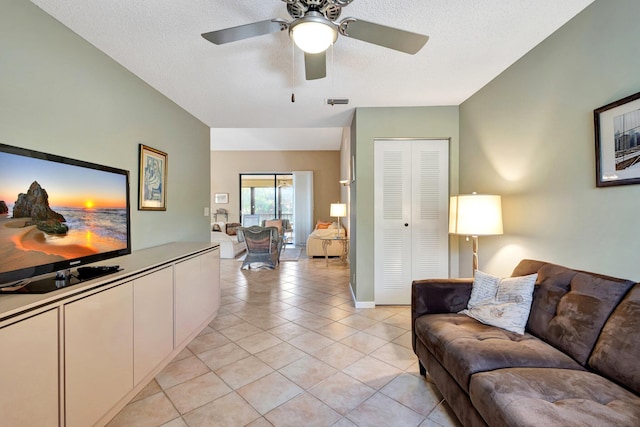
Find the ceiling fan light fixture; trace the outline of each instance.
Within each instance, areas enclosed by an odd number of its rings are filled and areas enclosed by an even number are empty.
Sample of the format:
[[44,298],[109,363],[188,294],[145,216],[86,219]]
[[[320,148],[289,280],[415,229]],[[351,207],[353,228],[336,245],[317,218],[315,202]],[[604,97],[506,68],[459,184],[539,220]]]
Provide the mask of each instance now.
[[338,33],[336,26],[331,22],[318,13],[310,12],[304,17],[293,22],[290,26],[290,35],[297,47],[307,53],[314,54],[324,52],[336,41]]

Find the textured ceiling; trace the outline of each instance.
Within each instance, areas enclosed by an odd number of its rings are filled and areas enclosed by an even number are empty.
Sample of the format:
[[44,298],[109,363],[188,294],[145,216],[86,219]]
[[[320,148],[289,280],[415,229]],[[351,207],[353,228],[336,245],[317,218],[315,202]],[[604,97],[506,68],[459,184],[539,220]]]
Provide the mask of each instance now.
[[[349,16],[428,35],[431,39],[417,55],[409,55],[341,36],[328,56],[327,79],[305,82],[302,53],[296,50],[292,62],[292,47],[287,32],[281,32],[219,46],[202,39],[201,33],[278,17],[289,20],[285,2],[275,0],[31,0],[37,5],[213,129],[212,149],[255,149],[263,141],[263,149],[338,149],[342,127],[348,126],[355,107],[459,105],[465,100],[587,6],[594,0],[356,0],[344,9],[341,19]],[[326,98],[350,98],[350,105],[327,106]],[[293,90],[296,102],[290,102]]]

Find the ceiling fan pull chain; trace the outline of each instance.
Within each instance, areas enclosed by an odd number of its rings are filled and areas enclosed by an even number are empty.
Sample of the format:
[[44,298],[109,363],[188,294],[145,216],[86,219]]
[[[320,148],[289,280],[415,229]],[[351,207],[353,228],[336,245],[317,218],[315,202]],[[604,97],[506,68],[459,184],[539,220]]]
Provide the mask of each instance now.
[[294,91],[295,85],[295,50],[294,43],[291,39],[291,55],[292,71],[291,90],[292,88],[291,101],[293,103],[295,103],[295,95]]
[[331,53],[330,51],[331,59],[331,93],[334,94],[335,92],[335,80],[334,73],[335,75],[334,60],[334,44],[331,44],[330,49],[331,47]]

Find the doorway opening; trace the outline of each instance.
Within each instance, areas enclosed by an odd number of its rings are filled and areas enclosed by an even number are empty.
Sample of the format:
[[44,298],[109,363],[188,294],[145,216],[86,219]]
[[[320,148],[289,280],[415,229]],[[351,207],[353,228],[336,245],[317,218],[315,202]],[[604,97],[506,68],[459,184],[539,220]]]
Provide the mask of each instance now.
[[290,225],[291,241],[288,242],[295,245],[293,228],[295,223],[294,212],[294,197],[293,174],[289,173],[254,173],[252,174],[240,174],[240,207],[241,223],[243,223],[243,217],[250,215],[261,225],[263,220],[278,219],[287,220]]

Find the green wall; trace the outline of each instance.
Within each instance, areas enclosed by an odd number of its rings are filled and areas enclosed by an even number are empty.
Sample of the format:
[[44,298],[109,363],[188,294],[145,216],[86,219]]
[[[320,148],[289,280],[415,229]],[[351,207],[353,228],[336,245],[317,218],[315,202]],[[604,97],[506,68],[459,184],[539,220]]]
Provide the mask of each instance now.
[[[129,170],[131,179],[132,231],[133,248],[138,249],[174,241],[209,241],[210,219],[204,216],[204,208],[210,206],[209,128],[37,7],[26,0],[0,0],[0,142]],[[168,208],[166,212],[137,211],[138,175],[138,144],[144,144],[168,153]]]
[[[590,6],[460,106],[460,193],[476,191],[503,195],[504,236],[480,237],[480,268],[495,274],[509,274],[521,258],[533,258],[640,281],[637,261],[640,250],[640,185],[596,188],[593,110],[611,102],[640,91],[640,24],[640,2],[636,0],[597,0]],[[470,248],[461,242],[460,275],[470,275]]]
[[[458,106],[441,107],[372,108],[357,108],[352,124],[354,131],[351,141],[352,152],[356,157],[356,182],[351,184],[351,233],[352,239],[350,260],[351,264],[351,282],[358,303],[369,303],[374,301],[374,190],[373,186],[374,138],[423,138],[450,139],[450,191],[457,190],[459,129]],[[457,267],[457,252],[454,251],[451,265]]]

